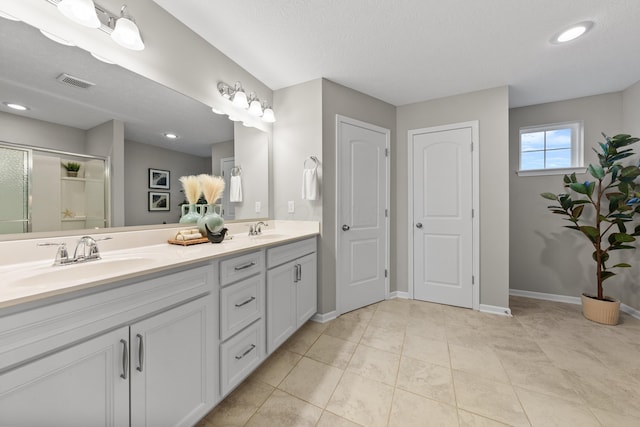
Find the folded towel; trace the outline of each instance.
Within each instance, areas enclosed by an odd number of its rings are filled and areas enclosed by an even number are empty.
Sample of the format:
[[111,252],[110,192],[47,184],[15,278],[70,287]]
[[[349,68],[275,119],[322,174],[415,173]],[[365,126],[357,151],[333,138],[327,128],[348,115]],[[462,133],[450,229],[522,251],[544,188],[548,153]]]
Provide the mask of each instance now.
[[318,190],[318,185],[317,168],[316,167],[312,168],[303,170],[302,198],[304,200],[317,200],[319,191]]
[[230,202],[242,202],[242,187],[241,176],[231,176],[230,181],[230,188],[229,192]]

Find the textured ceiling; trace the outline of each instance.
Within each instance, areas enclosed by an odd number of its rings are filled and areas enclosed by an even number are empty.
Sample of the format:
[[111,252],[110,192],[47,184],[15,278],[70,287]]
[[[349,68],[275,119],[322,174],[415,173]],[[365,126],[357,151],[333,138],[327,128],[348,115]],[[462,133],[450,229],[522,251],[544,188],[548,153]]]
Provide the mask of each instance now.
[[[640,79],[640,0],[260,0],[180,0],[153,0],[274,90],[323,77],[396,105],[401,105],[504,85],[510,85],[510,105],[515,107],[622,90]],[[595,26],[585,37],[562,46],[549,44],[550,37],[567,26],[585,20],[594,20]]]

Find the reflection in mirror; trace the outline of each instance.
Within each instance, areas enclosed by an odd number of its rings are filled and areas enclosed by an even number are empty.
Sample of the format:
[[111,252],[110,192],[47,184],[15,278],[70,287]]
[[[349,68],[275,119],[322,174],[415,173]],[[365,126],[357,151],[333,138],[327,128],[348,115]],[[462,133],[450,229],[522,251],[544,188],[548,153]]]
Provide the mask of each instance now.
[[[36,29],[24,23],[0,19],[0,140],[35,149],[48,149],[110,159],[110,169],[105,179],[111,180],[111,194],[104,209],[112,214],[105,221],[107,225],[116,226],[149,225],[178,222],[184,197],[178,180],[180,176],[203,173],[222,175],[225,165],[242,165],[244,199],[232,203],[226,190],[226,219],[248,219],[268,216],[268,136],[254,128],[234,137],[234,124],[224,116],[216,115],[205,105],[116,65],[104,63],[79,48],[60,45],[46,38]],[[169,171],[169,189],[150,189],[148,176],[149,168]],[[170,209],[166,211],[149,210],[149,191],[169,192]],[[263,140],[264,147],[244,149],[243,138],[258,134]],[[21,112],[12,110],[5,104],[10,102],[25,104],[29,109]],[[170,132],[176,134],[176,139],[167,139],[164,135]],[[40,200],[34,196],[33,205],[37,207]],[[251,187],[254,182],[261,184],[255,190]],[[6,186],[2,180],[0,191]]]

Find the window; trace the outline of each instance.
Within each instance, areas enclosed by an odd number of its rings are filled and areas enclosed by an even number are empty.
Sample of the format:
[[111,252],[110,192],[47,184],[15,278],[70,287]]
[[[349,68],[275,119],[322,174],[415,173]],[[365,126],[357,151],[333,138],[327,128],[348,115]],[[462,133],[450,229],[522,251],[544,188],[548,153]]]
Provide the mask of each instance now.
[[583,169],[583,131],[582,122],[569,122],[526,127],[520,128],[520,154],[518,175],[524,176],[532,175],[563,174],[573,172],[577,169]]

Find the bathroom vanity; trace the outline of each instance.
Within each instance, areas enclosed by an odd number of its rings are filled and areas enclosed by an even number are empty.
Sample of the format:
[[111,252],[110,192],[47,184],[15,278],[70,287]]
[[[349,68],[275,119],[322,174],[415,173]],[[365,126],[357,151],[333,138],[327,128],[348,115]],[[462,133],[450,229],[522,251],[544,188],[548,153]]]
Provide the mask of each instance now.
[[[251,237],[236,232],[233,239],[217,245],[208,244],[186,247],[158,244],[103,252],[103,259],[82,265],[54,267],[46,266],[40,261],[0,267],[0,274],[8,279],[0,285],[0,425],[156,426],[193,425],[248,376],[272,352],[315,313],[317,304],[316,236],[318,232],[317,223],[309,228],[293,230],[282,227]],[[12,288],[33,288],[21,294]]]

